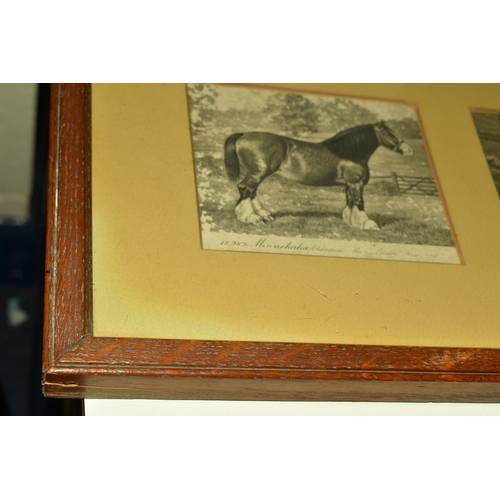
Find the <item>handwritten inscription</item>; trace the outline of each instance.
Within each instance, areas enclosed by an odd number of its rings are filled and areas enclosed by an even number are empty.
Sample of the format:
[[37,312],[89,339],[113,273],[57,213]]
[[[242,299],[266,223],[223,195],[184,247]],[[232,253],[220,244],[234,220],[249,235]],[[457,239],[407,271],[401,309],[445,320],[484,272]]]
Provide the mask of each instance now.
[[395,260],[424,260],[429,259],[430,261],[439,260],[439,254],[435,252],[423,248],[418,252],[401,248],[395,249],[375,245],[371,248],[366,245],[362,246],[351,246],[348,248],[343,248],[331,241],[326,244],[310,243],[306,241],[299,241],[295,240],[275,242],[265,237],[255,240],[221,239],[218,243],[220,247],[230,250],[243,249],[247,251],[278,252],[317,255],[348,256],[366,258],[377,258]]

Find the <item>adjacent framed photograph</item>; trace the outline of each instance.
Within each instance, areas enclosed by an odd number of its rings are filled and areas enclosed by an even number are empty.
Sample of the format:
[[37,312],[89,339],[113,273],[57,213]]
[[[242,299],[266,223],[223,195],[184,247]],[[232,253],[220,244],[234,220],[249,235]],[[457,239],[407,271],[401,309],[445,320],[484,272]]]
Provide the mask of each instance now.
[[492,177],[492,179],[500,196],[500,111],[472,109],[471,111],[474,122]]
[[500,288],[500,202],[494,181],[500,94],[498,85],[328,84],[139,84],[53,85],[52,103],[43,388],[49,397],[341,401],[500,401],[500,313],[496,303]]

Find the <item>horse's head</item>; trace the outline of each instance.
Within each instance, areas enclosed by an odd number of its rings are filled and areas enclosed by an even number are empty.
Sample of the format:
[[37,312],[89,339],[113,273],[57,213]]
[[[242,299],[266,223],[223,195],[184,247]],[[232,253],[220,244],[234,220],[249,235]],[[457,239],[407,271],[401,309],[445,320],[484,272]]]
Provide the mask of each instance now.
[[398,138],[392,129],[387,126],[383,120],[373,126],[376,134],[381,145],[390,150],[396,152],[405,156],[413,156],[413,149],[405,141]]

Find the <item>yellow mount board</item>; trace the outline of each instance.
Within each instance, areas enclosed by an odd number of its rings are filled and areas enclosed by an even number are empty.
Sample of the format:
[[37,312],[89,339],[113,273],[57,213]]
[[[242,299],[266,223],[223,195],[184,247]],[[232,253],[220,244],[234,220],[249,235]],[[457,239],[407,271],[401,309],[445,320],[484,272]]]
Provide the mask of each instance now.
[[496,85],[391,85],[291,84],[276,87],[328,94],[403,101],[416,104],[462,260],[460,265],[204,250],[201,245],[197,194],[186,88],[184,84],[92,85],[92,125],[94,336],[108,337],[233,340],[462,347],[500,347],[499,323],[500,315],[496,303],[499,293],[500,203],[471,117],[470,108],[500,110],[500,87]]

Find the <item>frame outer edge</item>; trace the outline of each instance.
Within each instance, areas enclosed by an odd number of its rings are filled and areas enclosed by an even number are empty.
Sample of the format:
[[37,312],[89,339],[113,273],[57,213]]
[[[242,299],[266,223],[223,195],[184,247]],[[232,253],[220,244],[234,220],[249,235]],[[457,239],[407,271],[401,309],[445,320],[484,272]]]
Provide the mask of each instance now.
[[[50,120],[48,171],[47,220],[46,248],[44,324],[42,366],[42,385],[45,385],[46,373],[57,364],[58,359],[62,357],[84,338],[92,334],[91,195],[90,84],[52,84]],[[75,276],[81,283],[81,293],[76,294],[73,287]],[[78,256],[73,267],[69,264],[75,250]],[[79,208],[83,210],[81,217],[83,224],[76,222]],[[69,204],[74,212],[67,213]],[[63,272],[58,268],[63,261]]]
[[54,363],[53,326],[53,310],[54,296],[53,291],[55,284],[56,273],[54,267],[56,261],[55,257],[56,249],[54,244],[56,231],[55,224],[56,210],[55,212],[56,201],[55,199],[57,190],[56,185],[55,172],[57,171],[59,162],[59,116],[60,84],[51,84],[51,91],[49,134],[48,165],[47,221],[46,244],[45,273],[44,294],[45,298],[44,309],[44,320],[42,366],[42,372],[45,373]]
[[[349,366],[344,380],[312,380],[299,376],[295,379],[270,375],[273,368],[267,367],[268,374],[260,377],[255,373],[231,377],[229,367],[219,366],[219,375],[193,370],[193,360],[183,368],[179,366],[162,373],[157,364],[141,366],[148,358],[148,350],[141,341],[131,353],[126,339],[117,339],[116,343],[130,355],[124,367],[113,366],[112,360],[115,342],[100,342],[96,353],[91,348],[98,341],[92,339],[92,233],[91,200],[91,133],[90,84],[53,84],[51,102],[47,215],[46,267],[44,323],[43,386],[45,395],[50,397],[93,398],[136,398],[266,400],[339,401],[395,401],[500,402],[500,382],[496,381],[499,371],[486,375],[481,382],[481,373],[462,372],[464,376],[458,382],[447,378],[446,371],[451,369],[446,349],[436,349],[436,365],[429,370],[440,379],[431,381],[419,376],[411,380],[404,380],[394,372],[391,380],[355,380],[352,370],[370,371],[371,360],[367,366]],[[73,282],[67,272],[71,258],[63,263],[65,273],[59,268],[60,246],[71,256],[71,243],[78,251],[74,265],[82,284]],[[474,350],[451,349],[456,355],[456,361],[467,360]],[[78,211],[67,209],[72,201],[82,203],[83,217],[76,220]],[[73,217],[76,222],[84,222],[74,233],[64,216]],[[177,361],[189,341],[181,341],[173,354]],[[80,363],[70,362],[78,351],[77,346],[82,349],[83,357]],[[272,365],[280,359],[276,345],[270,354]],[[376,347],[360,346],[369,357],[376,351]],[[491,356],[500,362],[500,349]],[[240,353],[236,352],[235,364],[241,361]],[[59,228],[59,217],[67,224]],[[75,178],[82,184],[77,188],[74,184]],[[398,357],[394,370],[402,363]],[[70,307],[64,302],[65,297],[71,302]],[[231,354],[231,346],[225,351]],[[473,362],[479,366],[480,360]]]

